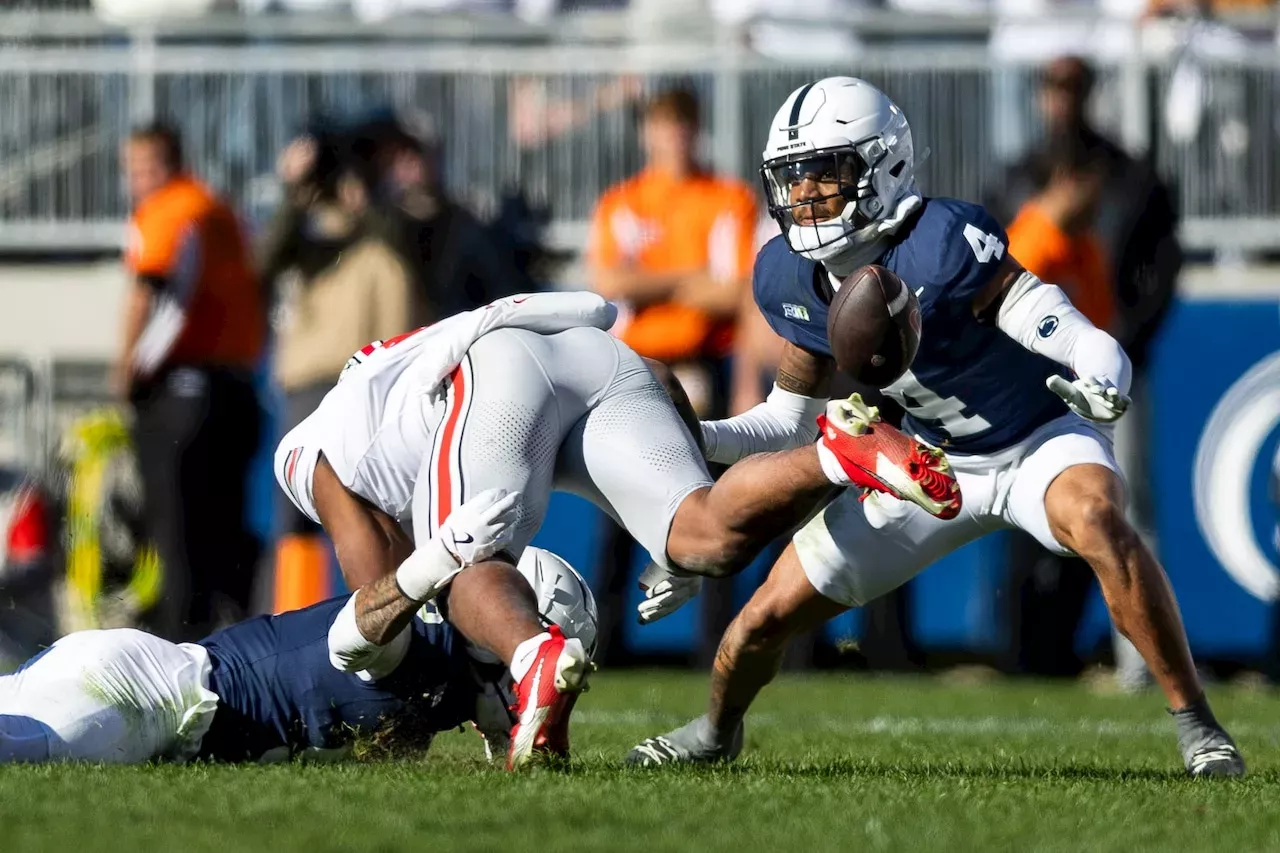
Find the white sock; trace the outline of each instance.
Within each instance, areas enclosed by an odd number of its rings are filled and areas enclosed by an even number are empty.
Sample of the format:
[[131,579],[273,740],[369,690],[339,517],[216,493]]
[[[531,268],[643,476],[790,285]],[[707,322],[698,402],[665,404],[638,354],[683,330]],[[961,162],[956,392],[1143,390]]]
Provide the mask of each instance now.
[[544,642],[551,639],[551,635],[546,631],[518,644],[509,667],[512,678],[517,683],[523,680],[535,661],[539,649]]
[[818,457],[822,468],[829,481],[838,486],[849,486],[853,482],[843,468],[837,456],[820,440],[816,445]]

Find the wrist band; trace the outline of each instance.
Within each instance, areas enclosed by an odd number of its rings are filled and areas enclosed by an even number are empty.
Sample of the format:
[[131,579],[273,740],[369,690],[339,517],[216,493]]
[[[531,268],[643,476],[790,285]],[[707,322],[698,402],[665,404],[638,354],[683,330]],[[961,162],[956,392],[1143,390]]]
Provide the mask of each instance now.
[[433,538],[417,549],[397,568],[395,579],[402,593],[410,600],[421,603],[433,599],[461,569],[456,559],[438,538]]

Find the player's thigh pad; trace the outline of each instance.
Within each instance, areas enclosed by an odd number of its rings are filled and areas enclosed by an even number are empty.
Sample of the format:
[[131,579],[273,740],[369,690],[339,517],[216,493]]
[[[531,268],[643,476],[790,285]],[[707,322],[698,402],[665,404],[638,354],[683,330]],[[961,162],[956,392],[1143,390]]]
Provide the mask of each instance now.
[[427,417],[438,417],[429,454],[423,460],[415,483],[411,510],[415,536],[433,535],[456,507],[478,493],[496,487],[521,494],[519,517],[511,549],[517,558],[536,533],[544,519],[553,482],[556,456],[566,428],[553,386],[518,334],[505,330],[486,335],[474,344],[449,380],[443,412],[429,412]]
[[[793,539],[802,568],[811,584],[822,596],[851,607],[861,606],[898,587],[942,557],[993,529],[988,518],[963,510],[957,518],[945,521],[929,515],[917,506],[881,494],[860,502],[857,490],[846,489],[796,533]],[[969,491],[980,491],[986,484],[978,478],[966,489],[966,475],[957,474],[968,507]]]
[[1045,496],[1050,486],[1057,477],[1071,467],[1088,464],[1100,465],[1120,475],[1111,440],[1103,431],[1075,415],[1068,415],[1047,425],[1043,435],[1035,440],[1020,461],[1012,477],[1005,507],[1005,515],[1011,524],[1029,533],[1048,549],[1060,555],[1072,555],[1071,551],[1058,542],[1052,532],[1045,508]]
[[655,563],[667,568],[667,540],[672,521],[682,501],[693,492],[712,485],[712,480],[696,444],[661,384],[635,353],[619,346],[621,355],[617,375],[599,401],[571,430],[562,448],[559,487],[585,497],[614,517],[648,552]]
[[76,632],[63,638],[12,675],[0,679],[0,757],[5,757],[6,729],[12,726],[16,733],[39,726],[45,733],[44,755],[38,755],[33,742],[13,742],[16,760],[83,760],[116,763],[139,763],[159,758],[186,759],[194,756],[216,710],[218,697],[208,689],[209,660],[203,647],[175,644],[133,629]]

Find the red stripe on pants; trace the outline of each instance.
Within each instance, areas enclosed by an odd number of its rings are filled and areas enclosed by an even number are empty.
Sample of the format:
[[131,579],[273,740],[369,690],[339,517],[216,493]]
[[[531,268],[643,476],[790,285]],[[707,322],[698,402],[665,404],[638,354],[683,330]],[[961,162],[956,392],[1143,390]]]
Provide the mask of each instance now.
[[453,395],[452,406],[446,416],[441,443],[441,450],[437,464],[437,499],[438,507],[437,530],[444,524],[452,510],[452,488],[450,462],[453,452],[453,446],[465,401],[466,385],[463,369],[460,365],[451,376]]

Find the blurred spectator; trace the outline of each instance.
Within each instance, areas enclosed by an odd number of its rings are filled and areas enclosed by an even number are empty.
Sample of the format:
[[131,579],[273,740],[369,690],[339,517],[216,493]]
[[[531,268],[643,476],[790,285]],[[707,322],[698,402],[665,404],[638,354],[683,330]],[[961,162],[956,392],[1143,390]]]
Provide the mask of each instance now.
[[[1183,254],[1177,239],[1177,216],[1172,193],[1145,159],[1135,159],[1089,124],[1087,107],[1095,76],[1089,64],[1077,56],[1056,59],[1046,67],[1037,102],[1045,127],[1045,142],[1008,170],[988,206],[1005,222],[1009,222],[1027,199],[1051,182],[1056,158],[1062,150],[1083,149],[1102,175],[1093,232],[1101,244],[1114,289],[1112,330],[1134,363],[1133,406],[1117,426],[1117,455],[1129,485],[1131,511],[1137,528],[1150,538],[1154,525],[1146,457],[1149,409],[1144,380],[1151,344],[1171,305]],[[1121,679],[1133,684],[1143,680],[1141,661],[1129,643],[1116,639]],[[1045,568],[1048,557],[1036,561],[1042,578],[1057,576]],[[1071,642],[1064,625],[1060,643]],[[1079,196],[1091,182],[1072,191]],[[1022,553],[1015,561],[1033,559]]]
[[1094,48],[1096,0],[992,0],[996,18],[988,44],[995,64],[992,70],[993,125],[992,129],[994,149],[998,158],[1006,161],[1022,155],[1033,135],[1034,117],[1032,108],[1030,68],[1069,51]]
[[[733,321],[745,297],[754,258],[757,205],[754,190],[738,180],[717,177],[698,164],[695,155],[699,131],[699,105],[692,91],[674,88],[659,94],[646,105],[641,132],[647,165],[641,173],[606,191],[594,212],[588,262],[595,291],[626,306],[615,332],[640,354],[670,364],[702,418],[725,414],[724,363],[732,345]],[[612,527],[614,534],[607,538],[603,570],[602,633],[608,643],[617,626],[633,546],[626,534]],[[704,586],[704,605],[715,612],[703,619],[704,655],[713,651],[727,619],[730,585],[721,581]]]
[[[388,338],[426,322],[406,267],[395,249],[380,237],[369,209],[369,182],[359,166],[363,161],[338,140],[319,134],[294,140],[281,155],[278,170],[285,189],[285,199],[260,248],[260,268],[265,284],[280,291],[281,310],[274,373],[286,399],[283,428],[287,431],[311,414],[335,383],[350,355],[371,341]],[[334,593],[329,588],[328,552],[320,529],[278,493],[278,538],[276,550],[274,611],[280,612],[310,605]]]
[[181,141],[173,130],[157,125],[133,132],[124,148],[124,164],[133,210],[126,264],[134,277],[125,303],[123,344],[116,370],[118,389],[133,405],[133,433],[143,483],[146,531],[161,556],[165,592],[152,621],[157,632],[173,640],[205,636],[220,617],[240,618],[248,608],[259,543],[246,525],[246,485],[250,462],[259,442],[261,417],[252,374],[262,354],[265,336],[265,305],[239,222],[228,206],[183,169]]
[[1046,184],[1057,140],[1073,137],[1098,160],[1103,174],[1102,191],[1094,230],[1111,265],[1111,277],[1116,289],[1116,334],[1140,372],[1147,359],[1149,346],[1170,304],[1183,257],[1177,239],[1177,216],[1171,192],[1145,159],[1135,159],[1092,126],[1087,117],[1087,105],[1094,81],[1092,66],[1077,56],[1057,58],[1046,67],[1037,103],[1045,127],[1045,142],[1008,169],[987,206],[1006,223],[1036,189]]
[[410,132],[394,118],[384,114],[365,122],[353,132],[355,147],[365,149],[374,169],[376,211],[383,224],[382,234],[400,252],[413,277],[417,298],[423,300],[432,317],[439,318],[478,307],[503,296],[540,289],[525,267],[518,262],[516,242],[533,240],[534,247],[525,246],[525,258],[533,268],[541,259],[535,234],[515,234],[533,221],[532,211],[517,209],[522,200],[507,200],[507,232],[484,224],[445,193],[441,173],[441,151],[428,131]]
[[1027,269],[1044,281],[1063,287],[1075,306],[1099,328],[1114,332],[1116,316],[1113,282],[1103,248],[1094,230],[1104,177],[1100,156],[1077,136],[1055,137],[1045,165],[1047,176],[1044,186],[1024,204],[1007,228],[1010,252]]
[[[1090,149],[1078,135],[1055,136],[1044,154],[1045,184],[1024,203],[1008,228],[1009,251],[1029,272],[1064,289],[1075,305],[1098,327],[1114,332],[1116,316],[1111,270],[1093,229],[1102,192],[1104,166],[1096,149]],[[1045,550],[1026,533],[1014,532],[1010,540],[1009,623],[1011,656],[1007,666],[1010,671],[1048,676],[1074,676],[1082,670],[1084,664],[1075,651],[1074,637],[1093,583],[1093,573],[1083,560],[1057,556]]]
[[715,176],[698,164],[695,155],[699,126],[698,102],[693,92],[681,89],[661,93],[646,106],[642,132],[647,164],[643,172],[606,191],[594,212],[588,259],[594,289],[628,308],[615,331],[640,354],[671,364],[689,390],[693,403],[704,415],[711,404],[711,363],[727,355],[732,342],[732,325],[753,266],[756,219],[756,192],[739,180]]

